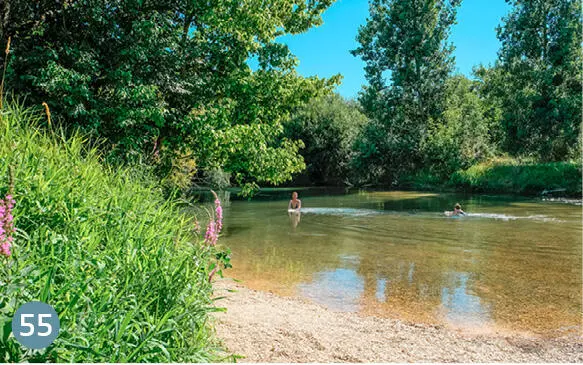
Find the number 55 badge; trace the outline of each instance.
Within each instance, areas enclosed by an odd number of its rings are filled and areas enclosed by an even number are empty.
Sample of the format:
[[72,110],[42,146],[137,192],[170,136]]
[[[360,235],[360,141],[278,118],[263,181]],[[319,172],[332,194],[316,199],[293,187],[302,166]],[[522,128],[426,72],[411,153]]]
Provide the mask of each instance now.
[[51,345],[58,335],[60,328],[60,322],[57,313],[53,307],[45,303],[37,301],[33,301],[24,304],[18,308],[12,320],[12,331],[17,341],[22,345],[31,349],[43,349]]

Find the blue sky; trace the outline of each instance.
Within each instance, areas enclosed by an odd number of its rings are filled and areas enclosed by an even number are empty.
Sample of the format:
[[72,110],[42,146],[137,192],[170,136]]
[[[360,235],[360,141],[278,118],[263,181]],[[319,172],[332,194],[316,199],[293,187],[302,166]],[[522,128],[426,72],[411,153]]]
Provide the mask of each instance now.
[[[351,55],[349,51],[357,47],[356,38],[358,27],[365,22],[368,15],[368,0],[338,0],[323,15],[324,24],[299,35],[281,37],[279,41],[288,44],[290,49],[298,58],[300,63],[298,69],[299,73],[305,76],[313,76],[328,77],[338,73],[342,74],[344,79],[336,91],[348,98],[356,97],[358,92],[366,81],[364,77],[363,62],[358,58]],[[473,65],[490,64],[495,61],[500,44],[496,37],[496,28],[509,10],[509,6],[502,0],[463,0],[457,14],[457,23],[452,29],[450,41],[454,43],[457,71],[470,76]]]

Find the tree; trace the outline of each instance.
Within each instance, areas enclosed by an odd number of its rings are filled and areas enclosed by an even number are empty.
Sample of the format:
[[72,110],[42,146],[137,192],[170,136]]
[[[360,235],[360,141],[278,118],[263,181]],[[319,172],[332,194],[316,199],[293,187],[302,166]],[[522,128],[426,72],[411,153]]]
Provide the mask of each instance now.
[[414,170],[422,164],[423,157],[419,147],[426,137],[428,124],[442,117],[444,106],[443,94],[446,81],[453,68],[454,59],[452,55],[453,46],[447,42],[451,25],[455,23],[456,10],[460,0],[371,0],[369,17],[366,24],[360,28],[357,39],[360,45],[352,54],[359,56],[366,62],[365,71],[369,86],[361,92],[360,100],[366,113],[372,120],[365,130],[359,142],[360,153],[356,163],[364,173],[369,173],[369,178],[385,178],[392,182],[405,172]]
[[497,99],[503,109],[502,126],[504,133],[503,149],[516,155],[533,155],[544,160],[563,160],[577,153],[580,146],[578,142],[580,133],[581,113],[581,85],[582,63],[581,47],[582,39],[580,2],[572,0],[507,0],[514,7],[498,31],[498,37],[502,44],[495,70],[488,75],[483,70],[482,75],[490,80],[489,91],[492,98]]
[[[298,152],[300,143],[281,138],[282,122],[295,107],[330,89],[337,79],[302,78],[294,71],[297,61],[285,45],[275,42],[279,35],[300,33],[321,22],[321,14],[334,0],[305,1],[301,0],[220,0],[211,2],[191,0],[118,0],[39,1],[5,0],[0,18],[0,39],[5,40],[11,35],[13,51],[7,77],[9,86],[17,95],[27,95],[26,102],[37,105],[45,101],[63,124],[80,128],[90,134],[107,140],[113,155],[133,162],[148,156],[160,156],[163,160],[179,156],[192,158],[199,169],[208,170],[220,167],[231,173],[238,183],[267,182],[277,184],[290,178],[304,166]],[[248,58],[257,56],[260,68],[254,71],[247,64]]]
[[306,172],[311,182],[318,184],[338,184],[343,182],[350,173],[350,164],[353,158],[353,145],[356,137],[368,120],[361,111],[356,103],[347,101],[337,94],[314,99],[294,113],[289,121],[285,123],[285,135],[292,140],[301,140],[305,145],[305,149],[300,151],[307,166]]
[[495,119],[489,117],[485,100],[480,97],[478,93],[479,82],[470,80],[464,76],[459,75],[449,78],[446,84],[446,97],[445,110],[443,116],[440,120],[430,124],[427,138],[422,147],[426,157],[425,165],[429,167],[431,172],[446,178],[452,173],[460,169],[465,169],[478,162],[492,156],[495,149],[494,143],[495,133]]

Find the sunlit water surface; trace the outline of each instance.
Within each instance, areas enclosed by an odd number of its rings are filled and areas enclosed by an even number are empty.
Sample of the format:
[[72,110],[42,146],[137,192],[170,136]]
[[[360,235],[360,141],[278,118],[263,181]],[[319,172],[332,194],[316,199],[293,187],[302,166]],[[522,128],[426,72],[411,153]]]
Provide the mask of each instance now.
[[[332,310],[355,312],[416,322],[440,324],[465,329],[483,329],[524,332],[552,336],[581,331],[582,265],[582,206],[569,202],[498,196],[469,196],[407,192],[357,192],[341,194],[312,189],[299,191],[303,209],[300,216],[288,214],[287,207],[290,192],[277,190],[261,194],[252,201],[230,201],[225,206],[225,227],[221,242],[231,248],[233,268],[226,273],[254,289],[273,292],[285,296],[300,296],[321,304]],[[468,216],[459,218],[445,217],[444,210],[451,210],[456,201],[461,203]]]

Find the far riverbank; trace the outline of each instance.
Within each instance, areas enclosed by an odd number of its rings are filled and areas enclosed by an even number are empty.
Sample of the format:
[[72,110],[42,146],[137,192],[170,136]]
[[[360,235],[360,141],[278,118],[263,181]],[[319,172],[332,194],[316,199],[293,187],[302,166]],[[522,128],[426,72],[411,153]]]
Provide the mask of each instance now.
[[574,161],[541,163],[523,159],[509,158],[495,158],[457,171],[450,175],[443,176],[424,170],[398,178],[394,181],[380,181],[359,185],[347,178],[332,182],[328,181],[321,184],[311,180],[308,175],[298,175],[293,181],[283,186],[342,186],[348,188],[357,188],[395,190],[411,190],[437,192],[460,193],[481,193],[511,195],[581,198],[582,194],[582,169],[581,162]]

